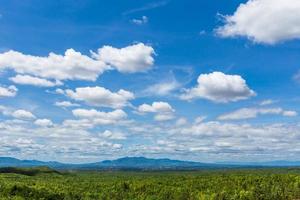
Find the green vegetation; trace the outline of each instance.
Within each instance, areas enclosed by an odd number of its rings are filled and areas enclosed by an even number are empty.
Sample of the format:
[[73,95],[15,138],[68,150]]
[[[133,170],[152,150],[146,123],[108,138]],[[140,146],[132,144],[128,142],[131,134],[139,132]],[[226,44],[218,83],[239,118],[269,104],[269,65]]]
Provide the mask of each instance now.
[[9,174],[7,173],[20,174],[30,176],[34,176],[40,174],[47,174],[45,173],[52,174],[59,174],[61,173],[48,167],[44,167],[26,168],[18,168],[10,167],[6,167],[4,168],[0,168],[0,174]]
[[59,173],[48,168],[36,168],[31,170],[36,173],[23,174],[31,169],[16,169],[10,168],[9,171],[1,170],[8,173],[0,173],[0,199],[13,199],[17,200],[26,199],[60,200],[61,199],[74,200],[78,199],[129,200],[137,200],[141,199],[150,200],[158,200],[162,199],[171,200],[232,200],[238,199],[245,200],[291,200],[300,199],[300,169],[259,169],[237,170],[218,170],[191,172],[130,172],[77,172]]

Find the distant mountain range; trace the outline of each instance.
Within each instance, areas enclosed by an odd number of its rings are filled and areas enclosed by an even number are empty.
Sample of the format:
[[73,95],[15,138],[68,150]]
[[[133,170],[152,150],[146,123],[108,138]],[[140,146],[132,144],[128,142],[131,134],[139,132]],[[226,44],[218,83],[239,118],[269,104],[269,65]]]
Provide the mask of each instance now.
[[225,163],[203,163],[197,162],[185,161],[166,159],[153,159],[142,157],[126,157],[114,160],[106,160],[101,162],[82,164],[69,164],[57,162],[46,162],[35,160],[21,160],[9,157],[0,157],[0,167],[33,167],[46,166],[55,169],[63,169],[86,170],[188,170],[205,169],[230,168],[253,167],[295,167],[300,166],[300,162],[278,161],[255,163],[241,163],[237,162]]
[[300,161],[291,161],[277,160],[277,161],[259,162],[220,162],[216,164],[227,165],[244,166],[249,166],[249,167],[253,166],[271,167],[300,167]]

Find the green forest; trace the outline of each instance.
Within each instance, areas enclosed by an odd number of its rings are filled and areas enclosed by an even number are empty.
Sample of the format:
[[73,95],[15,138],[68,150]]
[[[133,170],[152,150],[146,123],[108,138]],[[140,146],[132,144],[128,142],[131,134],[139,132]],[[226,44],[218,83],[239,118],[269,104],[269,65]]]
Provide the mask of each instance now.
[[78,199],[97,200],[158,200],[162,199],[167,200],[261,200],[293,200],[300,199],[300,169],[239,169],[190,171],[163,171],[145,172],[123,171],[57,171],[46,168],[24,169],[7,168],[0,170],[0,199],[10,199],[19,200],[23,199],[62,200],[74,200]]

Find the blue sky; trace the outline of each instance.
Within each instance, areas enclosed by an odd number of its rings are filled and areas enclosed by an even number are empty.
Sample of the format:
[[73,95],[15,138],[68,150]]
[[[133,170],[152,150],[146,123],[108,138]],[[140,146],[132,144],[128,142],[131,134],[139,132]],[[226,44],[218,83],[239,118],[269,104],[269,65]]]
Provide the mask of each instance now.
[[2,139],[0,146],[0,156],[9,156],[25,159],[56,160],[66,162],[90,162],[127,156],[144,156],[156,158],[164,157],[207,162],[232,161],[299,160],[300,126],[299,119],[300,85],[299,60],[300,36],[300,3],[296,0],[231,0],[207,0],[199,1],[151,0],[69,1],[5,0],[0,2],[0,135]]

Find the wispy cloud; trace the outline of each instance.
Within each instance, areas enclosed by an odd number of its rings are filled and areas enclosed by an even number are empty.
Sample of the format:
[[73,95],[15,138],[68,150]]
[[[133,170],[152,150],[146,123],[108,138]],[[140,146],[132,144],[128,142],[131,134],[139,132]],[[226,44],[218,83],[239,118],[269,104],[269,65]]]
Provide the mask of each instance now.
[[281,115],[285,117],[294,117],[298,115],[299,114],[295,111],[291,110],[285,110],[279,107],[275,108],[242,108],[233,112],[224,114],[218,117],[218,120],[222,120],[226,121],[231,120],[240,120],[256,118],[261,115]]
[[295,82],[300,83],[300,69],[296,74],[295,73],[293,77],[292,77]]
[[149,23],[148,22],[148,17],[146,16],[142,16],[142,18],[138,19],[132,19],[131,22],[137,25],[141,25]]
[[163,0],[165,1],[154,2],[147,4],[141,7],[134,8],[126,11],[121,14],[126,15],[127,15],[138,12],[154,9],[160,7],[162,7],[166,5],[171,1],[168,0]]
[[153,85],[151,85],[144,90],[143,92],[147,97],[147,94],[151,96],[165,96],[169,95],[174,91],[180,88],[181,86],[181,84],[175,79],[172,80],[163,82],[160,82]]
[[261,106],[265,106],[273,104],[277,102],[276,100],[268,99],[262,101],[258,104]]

